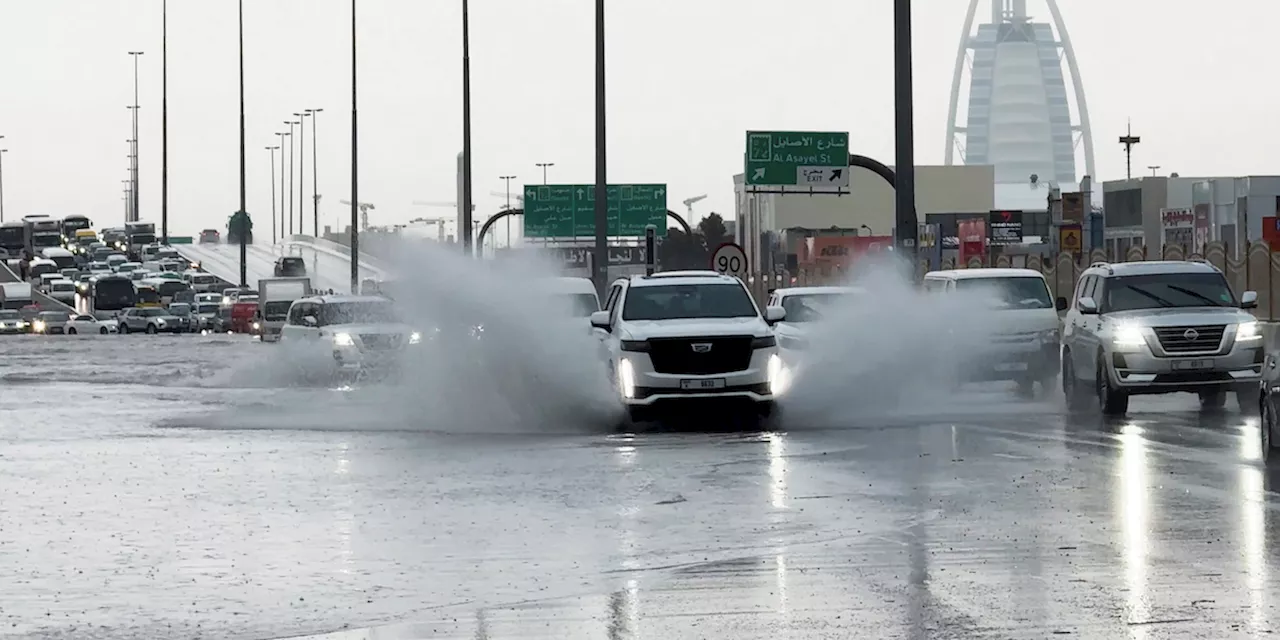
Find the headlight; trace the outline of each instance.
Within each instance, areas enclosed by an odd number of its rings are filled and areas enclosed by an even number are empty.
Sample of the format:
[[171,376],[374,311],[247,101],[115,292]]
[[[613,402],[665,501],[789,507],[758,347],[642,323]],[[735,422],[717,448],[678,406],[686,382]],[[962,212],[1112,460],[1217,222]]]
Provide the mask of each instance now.
[[45,331],[45,322],[37,320],[33,324],[33,329],[36,331]]
[[354,341],[351,335],[347,333],[336,333],[333,338],[335,346],[354,346]]
[[159,317],[156,321],[157,324],[160,325],[165,325],[166,323],[167,322],[163,319],[159,319]]
[[254,322],[252,326],[253,330],[258,332],[261,328],[261,324],[258,322]]
[[408,344],[417,344],[421,342],[422,335],[417,331],[409,333]]
[[626,399],[634,398],[635,392],[635,382],[633,366],[630,361],[625,358],[619,361],[617,374],[620,394]]
[[1260,338],[1259,324],[1255,321],[1247,321],[1239,324],[1237,328],[1237,340],[1250,340]]
[[786,392],[790,382],[789,377],[789,373],[785,367],[781,359],[777,354],[772,354],[768,361],[767,370],[771,393],[775,395],[780,395]]
[[1135,325],[1120,325],[1115,330],[1113,337],[1113,343],[1117,348],[1132,349],[1140,348],[1146,344],[1146,340],[1141,326]]

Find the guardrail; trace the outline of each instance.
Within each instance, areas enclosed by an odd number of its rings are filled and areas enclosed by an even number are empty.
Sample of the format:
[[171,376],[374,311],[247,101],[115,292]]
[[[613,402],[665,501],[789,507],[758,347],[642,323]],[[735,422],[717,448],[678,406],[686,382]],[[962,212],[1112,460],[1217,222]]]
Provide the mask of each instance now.
[[[318,251],[350,260],[351,255],[350,247],[321,238],[300,234],[295,234],[285,237],[286,243],[308,246]],[[388,263],[365,253],[361,251],[359,260],[363,268],[369,269],[383,274],[394,270]]]
[[[322,238],[301,234],[295,234],[287,237],[285,241],[309,245],[332,254],[339,254],[350,259],[351,251],[348,246]],[[383,259],[376,257],[362,251],[359,257],[360,262],[369,267],[382,271],[391,270],[391,265]]]
[[[36,302],[42,310],[49,310],[51,311],[62,310],[73,314],[77,313],[73,306],[63,303],[48,296],[41,292],[32,284],[32,294],[33,302]],[[9,283],[20,283],[24,282],[9,266],[7,260],[0,260],[0,282]]]

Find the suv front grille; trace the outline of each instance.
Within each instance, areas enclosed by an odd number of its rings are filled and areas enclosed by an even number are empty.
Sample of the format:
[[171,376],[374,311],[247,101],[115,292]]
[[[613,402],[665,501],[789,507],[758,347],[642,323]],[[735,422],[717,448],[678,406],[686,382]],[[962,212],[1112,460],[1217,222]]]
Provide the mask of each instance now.
[[[726,337],[691,338],[666,338],[649,340],[649,353],[655,372],[669,374],[705,375],[742,371],[749,368],[753,352],[752,345],[753,338],[749,336],[730,336]],[[709,349],[695,352],[694,345],[710,345]]]
[[374,350],[399,348],[402,341],[402,336],[395,334],[361,334],[360,337],[361,342],[365,348]]
[[1155,333],[1165,351],[1172,354],[1177,353],[1211,352],[1217,351],[1220,347],[1225,329],[1225,325],[1198,325],[1194,326],[1164,327],[1154,327]]

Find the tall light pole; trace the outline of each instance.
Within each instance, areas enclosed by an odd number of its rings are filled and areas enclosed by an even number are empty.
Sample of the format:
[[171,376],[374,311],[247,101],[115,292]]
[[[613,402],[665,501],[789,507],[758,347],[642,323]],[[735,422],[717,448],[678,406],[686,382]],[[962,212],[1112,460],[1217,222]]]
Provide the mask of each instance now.
[[[3,174],[3,155],[9,151],[5,148],[0,148],[0,223],[4,223],[4,192],[3,185],[4,187]],[[1,140],[5,136],[0,136]]]
[[319,238],[319,223],[318,205],[320,198],[318,191],[318,184],[317,137],[316,132],[318,116],[316,115],[324,110],[321,108],[307,109],[306,113],[312,116],[313,134],[313,213],[313,236]]
[[[512,175],[507,175],[498,177],[506,182],[506,203],[505,208],[509,211],[511,208],[511,181],[518,176]],[[511,215],[506,215],[506,240],[508,249],[512,246],[511,235]]]
[[239,61],[239,122],[240,182],[239,217],[241,224],[239,231],[239,264],[240,286],[247,286],[247,252],[248,218],[246,198],[246,152],[245,129],[245,85],[244,62],[244,31],[243,0],[238,1]]
[[161,242],[164,246],[168,244],[168,222],[167,153],[168,149],[167,142],[167,0],[162,0],[162,178],[162,205]]
[[458,230],[462,237],[463,255],[472,256],[472,171],[471,126],[470,68],[469,49],[469,19],[468,0],[462,0],[462,47],[463,137],[463,163],[462,228]]
[[133,58],[134,66],[134,101],[130,108],[133,112],[133,137],[134,149],[133,176],[133,206],[131,214],[134,222],[139,220],[140,210],[139,159],[140,152],[139,137],[139,112],[140,108],[139,99],[139,57],[145,53],[141,51],[131,51],[127,53]]
[[543,177],[543,184],[546,185],[547,183],[547,169],[556,165],[553,163],[535,163],[535,166],[541,168]]
[[271,187],[272,219],[272,243],[275,244],[277,235],[276,216],[277,216],[276,201],[275,162],[275,151],[281,148],[278,146],[266,146],[265,149],[269,151],[271,164]]
[[311,114],[305,110],[300,113],[294,113],[293,115],[298,118],[299,130],[298,169],[298,229],[300,234],[305,234],[304,216],[305,210],[304,205],[305,199],[304,195],[305,181],[305,119]]
[[[278,147],[281,151],[280,156],[280,184],[281,186],[280,193],[279,214],[280,218],[280,237],[283,238],[285,226],[283,218],[285,211],[285,182],[284,178],[285,165],[283,148],[287,141],[291,145],[290,133],[286,132],[277,132],[279,143]],[[274,196],[273,198],[273,211],[274,209]]]
[[595,238],[593,279],[599,292],[602,296],[608,281],[607,220],[607,181],[606,160],[607,156],[605,70],[605,19],[604,0],[596,0],[596,17],[595,138],[596,156],[595,161],[594,210]]
[[126,156],[129,162],[128,171],[129,178],[125,181],[128,186],[130,199],[125,218],[126,223],[132,221],[136,208],[137,191],[136,190],[136,145],[134,139],[125,141],[130,144],[130,153]]
[[351,182],[350,239],[351,261],[350,265],[351,293],[358,293],[359,276],[358,263],[359,250],[358,221],[359,212],[358,207],[359,200],[358,193],[358,148],[357,75],[357,42],[356,19],[356,0],[352,0],[351,8],[352,22],[352,38],[351,42],[352,70],[351,88],[352,92],[351,129]]
[[287,120],[283,123],[289,125],[290,145],[289,143],[288,179],[288,185],[286,188],[289,194],[288,203],[288,222],[287,226],[289,235],[293,235],[294,203],[292,186],[294,174],[293,170],[294,166],[294,146],[292,143],[294,131],[294,126],[301,123],[295,121]]
[[915,209],[914,164],[912,40],[911,0],[895,0],[895,111],[896,115],[895,192],[895,244],[899,252],[907,258],[914,272],[918,226]]

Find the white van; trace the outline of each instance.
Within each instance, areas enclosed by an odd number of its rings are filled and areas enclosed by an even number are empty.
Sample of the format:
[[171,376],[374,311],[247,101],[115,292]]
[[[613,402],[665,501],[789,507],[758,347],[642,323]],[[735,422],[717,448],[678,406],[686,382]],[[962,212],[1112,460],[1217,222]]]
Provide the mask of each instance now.
[[1028,269],[998,268],[978,268],[936,271],[925,274],[923,285],[926,292],[935,294],[988,297],[993,304],[992,315],[987,326],[974,328],[988,334],[989,341],[959,363],[966,381],[1010,380],[1017,382],[1020,395],[1033,396],[1036,381],[1046,390],[1053,388],[1060,370],[1060,349],[1061,323],[1058,312],[1066,308],[1065,298],[1052,299],[1046,279],[1040,272]]
[[183,281],[190,285],[193,291],[201,293],[216,293],[222,290],[221,280],[217,277],[209,273],[197,271],[187,271],[183,273]]
[[597,291],[593,283],[589,278],[577,277],[558,277],[548,285],[553,298],[565,300],[567,304],[567,308],[573,316],[587,318],[601,309]]

